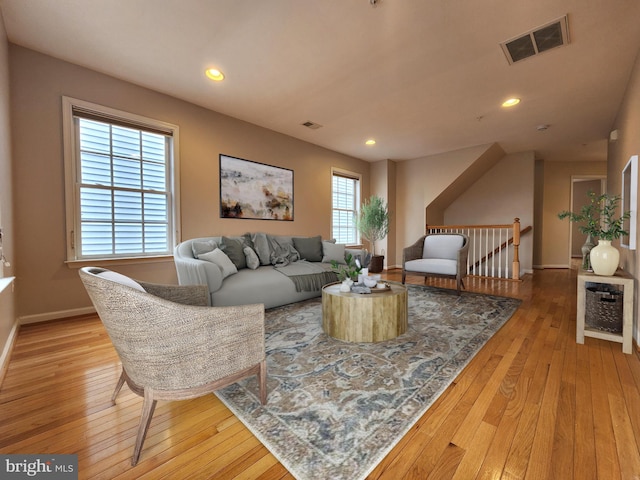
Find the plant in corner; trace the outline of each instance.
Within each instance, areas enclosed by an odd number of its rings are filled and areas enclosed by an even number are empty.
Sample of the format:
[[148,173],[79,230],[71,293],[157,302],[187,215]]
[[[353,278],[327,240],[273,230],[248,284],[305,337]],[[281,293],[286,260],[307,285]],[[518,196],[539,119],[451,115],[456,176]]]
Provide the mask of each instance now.
[[630,216],[630,211],[624,212],[616,219],[616,212],[621,198],[620,195],[610,195],[606,193],[597,196],[594,191],[589,191],[588,195],[590,202],[582,207],[579,213],[564,211],[557,214],[560,219],[569,218],[570,221],[583,223],[579,228],[582,233],[587,234],[588,240],[592,237],[598,237],[598,245],[589,251],[587,261],[583,256],[583,268],[591,263],[594,273],[600,275],[613,275],[618,267],[619,253],[617,249],[611,245],[611,241],[629,234],[624,229],[624,223]]
[[355,220],[355,224],[362,237],[371,243],[373,252],[369,269],[370,272],[375,273],[382,271],[383,267],[384,255],[376,255],[375,243],[380,240],[384,239],[388,233],[389,227],[389,214],[387,204],[378,195],[373,195],[362,204],[360,211],[356,216]]

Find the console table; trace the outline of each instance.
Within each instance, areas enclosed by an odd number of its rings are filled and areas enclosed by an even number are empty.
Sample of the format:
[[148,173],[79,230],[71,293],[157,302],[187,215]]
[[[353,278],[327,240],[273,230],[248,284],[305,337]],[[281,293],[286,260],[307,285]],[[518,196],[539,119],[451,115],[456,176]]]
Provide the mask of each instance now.
[[[597,275],[591,272],[580,270],[577,278],[577,319],[576,342],[583,345],[585,336],[595,338],[622,343],[622,351],[626,354],[632,354],[633,307],[634,309],[634,279],[630,274],[625,271],[619,269],[611,276]],[[623,308],[622,333],[613,333],[602,331],[595,329],[585,328],[586,283],[594,283],[615,285],[619,285],[623,286]]]

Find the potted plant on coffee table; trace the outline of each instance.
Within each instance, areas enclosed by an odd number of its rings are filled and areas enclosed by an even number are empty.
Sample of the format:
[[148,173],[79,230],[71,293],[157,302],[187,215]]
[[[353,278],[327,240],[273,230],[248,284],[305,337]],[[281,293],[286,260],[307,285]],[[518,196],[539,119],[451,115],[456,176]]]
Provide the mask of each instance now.
[[624,212],[617,218],[616,214],[621,197],[617,195],[610,195],[606,193],[597,196],[593,191],[588,191],[590,203],[583,206],[579,213],[563,211],[558,214],[559,219],[568,218],[572,221],[584,223],[579,227],[581,232],[586,234],[590,237],[598,237],[598,244],[589,253],[589,262],[595,274],[609,276],[614,274],[619,264],[619,252],[610,242],[628,234],[623,227],[625,222],[630,216],[630,211]]
[[360,211],[355,218],[356,227],[363,238],[371,242],[372,252],[371,260],[369,266],[369,272],[373,273],[377,273],[383,270],[384,255],[380,255],[376,254],[376,242],[383,239],[387,236],[389,228],[389,215],[387,203],[377,195],[372,195],[369,200],[365,200],[361,207]]

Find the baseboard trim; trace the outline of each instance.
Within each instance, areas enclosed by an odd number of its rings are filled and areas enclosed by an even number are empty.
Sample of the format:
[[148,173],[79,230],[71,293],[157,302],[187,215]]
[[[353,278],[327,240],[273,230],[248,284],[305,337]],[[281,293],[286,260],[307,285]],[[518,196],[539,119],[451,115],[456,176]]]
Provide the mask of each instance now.
[[13,325],[3,349],[2,354],[0,357],[0,386],[3,384],[4,378],[9,365],[9,363],[12,351],[19,332],[20,324],[18,320],[16,319],[13,324]]
[[571,269],[570,265],[566,264],[559,264],[555,265],[553,264],[550,264],[546,265],[534,265],[533,268],[536,269]]
[[77,316],[92,314],[96,312],[94,307],[82,307],[84,308],[71,309],[47,313],[23,316],[19,318],[20,325],[23,325],[48,321]]

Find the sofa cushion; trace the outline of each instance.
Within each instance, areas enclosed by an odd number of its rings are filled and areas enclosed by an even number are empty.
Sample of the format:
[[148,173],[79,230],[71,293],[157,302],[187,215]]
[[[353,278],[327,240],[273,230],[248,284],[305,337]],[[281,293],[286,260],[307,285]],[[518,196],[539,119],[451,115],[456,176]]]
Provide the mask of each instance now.
[[337,244],[323,240],[322,244],[323,252],[322,263],[330,263],[335,260],[338,264],[346,264],[345,255],[345,244]]
[[217,244],[214,240],[194,240],[191,245],[194,258],[198,259],[200,254],[207,253],[212,251],[219,246]]
[[293,237],[293,243],[294,247],[299,253],[301,258],[310,262],[321,262],[323,258],[323,246],[321,236],[316,236],[314,237]]
[[243,250],[245,255],[247,267],[253,270],[257,269],[260,265],[260,261],[258,256],[254,250],[249,246],[245,246]]
[[457,273],[457,261],[448,259],[419,259],[405,262],[405,271],[427,273],[445,275],[451,275],[455,276]]
[[135,289],[140,291],[145,292],[145,289],[137,282],[129,277],[114,271],[107,270],[97,274],[98,277],[104,278]]
[[245,243],[245,239],[242,237],[226,237],[222,236],[222,244],[220,247],[233,263],[236,267],[239,270],[247,267],[246,259],[244,251]]
[[444,259],[457,260],[457,256],[458,250],[464,246],[464,236],[454,234],[450,235],[442,234],[444,235],[429,235],[425,238],[422,257],[426,259]]
[[221,270],[224,278],[225,278],[238,272],[236,266],[224,252],[218,248],[217,248],[211,252],[201,254],[199,259],[211,262],[217,265]]

